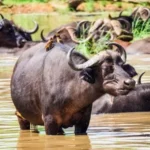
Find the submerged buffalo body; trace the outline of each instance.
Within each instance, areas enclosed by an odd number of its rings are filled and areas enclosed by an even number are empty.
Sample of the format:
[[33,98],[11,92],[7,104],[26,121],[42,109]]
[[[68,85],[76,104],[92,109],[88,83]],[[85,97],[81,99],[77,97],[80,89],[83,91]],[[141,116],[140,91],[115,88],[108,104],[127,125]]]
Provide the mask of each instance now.
[[126,48],[126,52],[129,54],[150,54],[150,37],[147,38],[135,41]]
[[11,48],[24,46],[22,45],[24,44],[26,40],[25,39],[16,29],[9,20],[5,19],[2,19],[0,22],[0,47],[6,47]]
[[113,113],[130,112],[137,112],[150,111],[150,83],[142,83],[144,84],[136,85],[136,87],[126,95],[122,95],[115,97],[113,97],[107,94],[101,98],[100,98],[93,103],[92,113],[94,114],[105,113]]
[[11,84],[11,91],[12,99],[17,110],[22,116],[21,118],[18,114],[18,119],[21,129],[30,129],[30,123],[34,125],[45,125],[46,134],[54,135],[63,132],[62,128],[66,128],[75,125],[75,134],[81,134],[86,133],[89,124],[91,112],[92,104],[97,98],[102,96],[103,94],[108,93],[113,95],[126,94],[135,87],[135,82],[130,76],[126,66],[120,56],[120,53],[114,51],[108,50],[100,53],[94,56],[89,60],[79,53],[78,52],[74,52],[67,46],[60,44],[56,44],[51,50],[47,51],[44,48],[42,43],[40,48],[38,45],[36,50],[30,49],[22,54],[15,66],[12,77]]

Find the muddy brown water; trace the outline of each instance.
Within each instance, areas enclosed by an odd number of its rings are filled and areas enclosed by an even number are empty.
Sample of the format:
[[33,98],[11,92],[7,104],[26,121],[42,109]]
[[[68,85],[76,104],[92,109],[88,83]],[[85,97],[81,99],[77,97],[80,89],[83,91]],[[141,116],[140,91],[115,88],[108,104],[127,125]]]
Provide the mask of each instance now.
[[[31,131],[20,131],[17,120],[16,116],[14,115],[15,109],[13,104],[11,100],[10,91],[10,80],[13,68],[15,63],[18,58],[17,56],[7,55],[0,55],[0,150],[37,150],[50,150],[48,149],[61,150],[79,149],[86,150],[96,150],[100,149],[107,150],[150,150],[150,112],[134,113],[128,113],[108,114],[92,115],[90,125],[87,132],[89,134],[80,136],[75,136],[73,132],[75,128],[69,128],[65,130],[66,135],[62,136],[49,136],[45,135],[45,131],[43,127],[39,125],[38,130],[41,132],[38,134]],[[35,15],[27,15],[22,15],[21,18],[17,15],[9,16],[11,15],[5,17],[14,19],[16,23],[17,23],[21,26],[27,27],[31,29],[33,26],[33,22],[30,20],[35,19],[40,25],[40,30],[46,27],[45,31],[60,26],[61,22],[66,23],[71,21],[69,20],[82,20],[80,17],[80,19],[75,16],[69,18],[64,15],[60,19],[58,15],[50,16],[42,15],[41,13],[40,17]],[[138,73],[143,73],[141,72],[146,71],[146,73],[142,79],[142,82],[150,82],[150,55],[132,55],[128,57],[128,61],[136,68]],[[39,39],[39,32],[32,37],[35,39]],[[47,24],[43,23],[44,20],[48,20]],[[49,29],[46,25],[49,24]],[[25,21],[28,20],[28,23]],[[24,22],[21,21],[24,20]]]
[[[45,129],[41,126],[38,127],[40,133],[32,133],[32,131],[20,131],[17,120],[16,116],[14,114],[15,109],[13,104],[11,100],[10,91],[10,79],[12,72],[13,67],[18,57],[16,56],[4,55],[0,57],[0,149],[5,150],[25,150],[23,149],[32,150],[36,149],[43,150],[52,149],[61,150],[80,149],[85,150],[89,150],[93,149],[98,150],[98,149],[115,150],[121,149],[134,150],[150,150],[150,112],[134,113],[128,113],[108,114],[92,115],[91,121],[87,133],[89,134],[80,136],[75,136],[73,132],[74,128],[69,128],[65,130],[66,135],[62,136],[49,136],[45,135]],[[146,55],[135,56],[131,55],[132,56],[128,56],[128,62],[134,65],[139,73],[146,71],[146,73],[142,79],[142,82],[146,82],[150,81],[150,56]]]

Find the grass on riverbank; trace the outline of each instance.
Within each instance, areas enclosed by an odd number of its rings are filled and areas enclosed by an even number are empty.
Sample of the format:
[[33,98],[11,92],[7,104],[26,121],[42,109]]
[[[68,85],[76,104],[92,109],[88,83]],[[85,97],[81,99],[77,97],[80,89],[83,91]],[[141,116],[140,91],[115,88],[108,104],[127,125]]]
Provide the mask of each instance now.
[[50,0],[3,0],[3,3],[6,4],[20,4],[33,3],[45,3],[49,1]]
[[137,40],[145,38],[149,36],[150,36],[150,19],[149,19],[145,22],[141,21],[143,20],[138,20],[134,21],[133,25],[133,29],[134,41]]
[[[109,38],[111,38],[107,35],[104,36],[96,42],[87,42],[79,44],[76,48],[78,51],[87,56],[91,56],[90,55],[99,53],[99,52],[104,50],[108,48],[106,44],[107,43],[109,42]],[[133,34],[134,38],[133,41],[139,40],[150,36],[150,19],[149,19],[145,22],[141,21],[143,20],[138,20],[134,21],[133,25],[132,29],[133,27]]]
[[105,44],[109,41],[110,37],[110,36],[111,35],[107,34],[101,38],[96,42],[90,41],[84,42],[86,43],[81,43],[76,46],[76,49],[83,54],[88,57],[91,55],[99,53],[99,52],[104,50],[108,48],[109,47]]

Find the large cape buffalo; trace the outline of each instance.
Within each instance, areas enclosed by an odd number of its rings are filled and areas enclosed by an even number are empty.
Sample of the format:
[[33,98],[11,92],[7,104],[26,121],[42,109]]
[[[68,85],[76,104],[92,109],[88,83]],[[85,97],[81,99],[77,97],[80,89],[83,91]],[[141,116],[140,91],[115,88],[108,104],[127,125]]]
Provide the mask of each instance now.
[[79,53],[75,51],[71,48],[64,44],[56,43],[54,47],[50,50],[46,51],[42,43],[41,47],[37,46],[36,49],[29,49],[22,54],[16,64],[14,69],[11,81],[11,93],[12,99],[17,111],[16,113],[18,117],[19,124],[21,129],[30,129],[30,123],[34,125],[45,125],[46,134],[50,135],[54,135],[58,134],[63,133],[62,128],[66,128],[75,125],[75,134],[85,134],[89,124],[91,112],[92,104],[96,99],[100,97],[106,93],[116,96],[122,94],[126,94],[135,87],[135,82],[130,76],[130,71],[129,64],[127,68],[127,66],[121,57],[122,53],[124,57],[125,52],[121,46],[115,43],[111,43],[108,45],[115,45],[119,48],[117,52],[110,50],[104,51],[96,55],[89,59]]

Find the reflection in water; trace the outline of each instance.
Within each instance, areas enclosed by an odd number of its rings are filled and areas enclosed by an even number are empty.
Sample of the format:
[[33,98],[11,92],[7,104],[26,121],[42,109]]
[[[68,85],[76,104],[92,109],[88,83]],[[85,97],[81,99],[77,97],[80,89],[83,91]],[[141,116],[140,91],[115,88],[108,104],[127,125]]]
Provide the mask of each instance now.
[[52,149],[70,150],[71,149],[87,149],[87,150],[91,148],[90,141],[88,136],[76,136],[72,135],[60,136],[50,136],[40,135],[35,133],[31,133],[26,131],[20,131],[19,137],[18,139],[17,146],[18,150],[21,150],[25,148],[32,149],[37,149],[37,148],[41,150]]
[[[18,57],[10,56],[0,56],[0,149],[5,150],[22,150],[26,149],[28,150],[33,149],[31,150],[37,149],[42,150],[55,149],[61,150],[80,149],[89,150],[93,149],[114,150],[122,149],[133,150],[150,150],[150,112],[140,113],[127,113],[109,114],[93,115],[90,124],[88,131],[88,135],[80,136],[75,136],[73,133],[74,129],[70,128],[65,130],[66,134],[65,136],[46,136],[45,132],[43,127],[39,126],[40,133],[38,134],[31,131],[20,131],[17,120],[16,116],[14,114],[15,109],[12,103],[10,95],[10,78],[12,73],[13,67]],[[150,71],[149,67],[150,61],[149,56],[145,55],[141,56],[130,56],[128,61],[135,65],[135,67],[139,73],[146,71],[146,74],[142,77],[142,82],[150,81]]]

